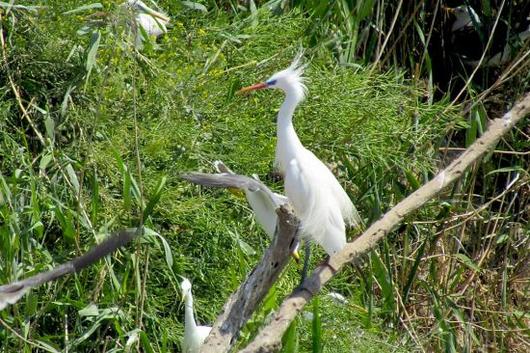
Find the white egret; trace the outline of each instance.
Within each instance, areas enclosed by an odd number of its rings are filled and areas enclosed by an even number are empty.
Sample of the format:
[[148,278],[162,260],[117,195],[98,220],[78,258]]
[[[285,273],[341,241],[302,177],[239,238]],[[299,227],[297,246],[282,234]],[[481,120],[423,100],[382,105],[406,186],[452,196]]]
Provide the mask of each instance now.
[[170,21],[170,19],[166,14],[152,9],[140,0],[127,0],[124,5],[130,8],[136,13],[135,17],[136,31],[136,45],[141,47],[144,40],[144,34],[148,36],[158,37],[167,32],[167,25]]
[[[276,210],[282,205],[288,203],[288,198],[283,195],[270,191],[255,175],[253,180],[253,178],[236,174],[232,171],[221,161],[214,161],[215,168],[222,174],[214,174],[192,173],[182,175],[183,178],[197,184],[214,187],[224,187],[230,189],[236,189],[243,190],[248,202],[254,213],[256,221],[263,229],[272,241],[275,234],[278,220],[278,216]],[[292,257],[298,262],[299,256],[296,245],[292,253]]]
[[184,336],[182,344],[183,353],[198,353],[200,348],[200,347],[208,336],[212,328],[208,326],[198,326],[195,321],[194,314],[192,291],[192,285],[188,279],[185,278],[181,283],[182,296],[185,301],[185,319]]
[[[278,218],[276,211],[281,205],[288,203],[288,198],[283,195],[276,193],[272,193],[262,185],[257,176],[253,175],[254,179],[259,183],[253,183],[249,182],[240,184],[245,193],[247,200],[255,215],[255,218],[257,222],[264,230],[271,240],[273,239],[276,229]],[[231,175],[237,175],[220,161],[215,161],[214,164],[219,172]]]
[[332,255],[342,249],[346,242],[346,225],[356,225],[360,224],[359,214],[348,196],[331,171],[310,151],[303,146],[295,131],[292,120],[294,110],[305,97],[306,89],[302,75],[305,66],[300,63],[301,55],[299,55],[288,68],[272,75],[267,81],[243,88],[240,92],[269,88],[282,90],[286,97],[278,112],[276,155],[275,163],[279,170],[284,175],[285,193],[301,223],[301,238],[310,239],[321,245],[328,254]]
[[112,236],[95,246],[86,253],[72,260],[58,266],[49,271],[40,273],[23,280],[0,286],[0,311],[4,309],[7,305],[16,303],[20,298],[32,288],[53,280],[57,279],[67,274],[77,272],[86,267],[89,266],[105,256],[110,254],[122,246],[134,239],[138,235],[142,233],[137,230],[129,230],[127,231],[122,231],[117,234]]

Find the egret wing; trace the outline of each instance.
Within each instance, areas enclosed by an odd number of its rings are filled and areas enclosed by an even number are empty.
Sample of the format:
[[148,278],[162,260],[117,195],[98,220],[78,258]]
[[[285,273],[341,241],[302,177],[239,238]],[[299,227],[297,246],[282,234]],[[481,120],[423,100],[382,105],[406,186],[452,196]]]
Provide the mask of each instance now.
[[323,166],[328,173],[331,173],[312,153],[303,155],[300,160],[292,159],[286,171],[285,184],[286,193],[297,215],[301,219],[302,235],[310,238],[323,247],[326,251],[330,255],[341,249],[345,243],[345,227],[341,212],[339,205],[335,201],[334,196],[327,184],[328,181],[321,169]]
[[184,179],[196,184],[212,187],[231,188],[235,188],[254,192],[259,191],[264,193],[274,204],[279,198],[262,183],[259,181],[243,175],[222,173],[222,174],[189,173],[188,173],[180,176]]

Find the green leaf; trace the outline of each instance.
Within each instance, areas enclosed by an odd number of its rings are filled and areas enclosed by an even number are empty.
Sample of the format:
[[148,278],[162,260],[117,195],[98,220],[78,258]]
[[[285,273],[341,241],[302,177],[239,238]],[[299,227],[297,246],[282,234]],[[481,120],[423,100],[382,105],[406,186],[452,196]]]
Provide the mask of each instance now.
[[67,90],[63,98],[63,100],[61,106],[60,114],[63,118],[66,115],[68,104],[69,99],[71,99],[71,95],[72,91],[77,87],[75,85],[71,85]]
[[374,251],[371,256],[372,261],[374,268],[373,272],[375,277],[381,288],[382,292],[384,298],[385,308],[388,312],[392,312],[395,306],[395,301],[393,293],[393,286],[391,276],[387,268],[381,259],[381,255]]
[[245,255],[250,256],[254,256],[256,253],[256,251],[247,243],[242,239],[239,236],[237,240],[241,249]]
[[93,4],[84,5],[76,8],[72,10],[67,11],[62,14],[66,15],[73,14],[88,10],[97,9],[102,9],[103,7],[104,6],[100,3],[91,3]]
[[503,173],[518,172],[527,173],[527,171],[523,168],[519,166],[515,166],[511,167],[507,167],[501,168],[491,171],[486,174],[486,176],[493,175],[491,174]]
[[190,1],[181,1],[180,3],[186,7],[191,9],[201,11],[205,13],[209,12],[208,11],[207,8],[203,5],[199,3]]
[[52,152],[49,152],[49,153],[42,155],[41,160],[40,158],[39,169],[42,171],[44,171],[53,158],[53,156]]
[[118,164],[118,168],[119,168],[123,178],[122,185],[122,194],[125,211],[130,211],[131,207],[131,177],[128,168],[123,160],[117,150],[113,148],[112,153]]
[[145,352],[149,353],[153,353],[155,352],[153,348],[150,343],[150,339],[146,334],[144,331],[140,331],[139,336],[140,334],[140,340]]
[[38,343],[39,348],[44,349],[49,352],[52,353],[60,353],[62,352],[58,350],[53,347],[49,344],[41,340],[36,339],[35,342]]
[[63,213],[60,207],[54,207],[54,213],[59,221],[64,239],[68,242],[72,243],[74,241],[75,233],[75,229],[72,217],[68,209],[64,210],[67,212]]
[[45,127],[46,133],[48,137],[52,143],[54,140],[55,134],[55,123],[53,119],[51,118],[49,114],[46,114],[46,117],[44,123],[45,123]]
[[376,0],[364,0],[358,2],[358,9],[357,20],[360,21],[364,19],[370,15],[372,13],[375,1]]
[[131,187],[131,177],[129,172],[126,168],[124,174],[123,172],[122,194],[124,206],[125,211],[130,211],[131,209],[132,202]]
[[481,269],[476,265],[474,261],[464,254],[460,253],[457,254],[453,256],[456,258],[466,266],[471,269],[477,272],[481,272]]
[[322,327],[320,313],[319,311],[320,307],[319,297],[315,296],[313,300],[313,309],[312,332],[312,353],[321,353],[323,348],[322,337]]
[[416,190],[421,186],[420,183],[415,176],[410,170],[404,170],[405,175],[407,179],[407,180],[411,186],[412,190]]
[[99,311],[98,306],[92,303],[92,304],[87,305],[86,307],[78,311],[78,315],[82,317],[89,317],[97,316],[99,315]]
[[96,63],[96,57],[100,42],[101,36],[100,32],[95,30],[92,34],[90,44],[89,44],[86,62],[86,68],[87,74],[86,81],[88,82],[89,77],[91,72],[93,68]]
[[499,235],[496,240],[496,244],[500,244],[504,243],[509,239],[509,235],[505,233],[500,235]]
[[7,9],[7,12],[11,11],[11,9],[13,9],[18,10],[18,9],[22,10],[35,11],[39,9],[43,8],[43,6],[32,6],[20,5],[14,4],[15,1],[8,3],[1,1],[0,2],[0,8],[4,8]]
[[164,250],[166,263],[171,271],[172,271],[173,263],[173,257],[171,248],[169,244],[166,239],[157,232],[151,229],[150,228],[144,227],[144,234],[147,236],[155,236],[159,238],[163,246]]
[[167,180],[167,176],[163,176],[159,182],[156,188],[154,193],[151,197],[147,205],[144,210],[144,213],[143,218],[146,219],[150,216],[155,206],[158,202],[159,201],[162,194],[163,189]]
[[77,195],[78,193],[79,195],[80,187],[80,186],[77,175],[74,170],[71,164],[69,164],[66,166],[66,170],[70,181]]
[[282,347],[283,347],[281,351],[283,353],[294,353],[298,352],[299,347],[298,346],[297,320],[296,319],[291,322],[291,323],[282,338]]

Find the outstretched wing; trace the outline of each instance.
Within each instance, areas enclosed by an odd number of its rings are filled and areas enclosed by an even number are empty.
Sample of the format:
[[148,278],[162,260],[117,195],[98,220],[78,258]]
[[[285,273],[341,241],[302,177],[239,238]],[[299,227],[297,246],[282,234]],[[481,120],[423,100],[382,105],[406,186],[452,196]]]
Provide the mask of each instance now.
[[182,178],[196,184],[210,187],[231,188],[235,188],[252,192],[263,192],[270,201],[270,202],[278,206],[284,203],[282,197],[279,197],[263,184],[259,181],[249,177],[241,175],[224,173],[219,174],[194,173],[181,174]]

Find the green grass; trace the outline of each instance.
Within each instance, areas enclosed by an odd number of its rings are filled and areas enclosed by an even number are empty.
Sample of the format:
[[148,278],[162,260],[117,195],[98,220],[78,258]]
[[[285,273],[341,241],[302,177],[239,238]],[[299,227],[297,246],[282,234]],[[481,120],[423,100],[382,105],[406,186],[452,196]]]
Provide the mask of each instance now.
[[[254,222],[246,201],[221,190],[200,189],[179,179],[179,173],[192,170],[213,171],[211,162],[219,158],[242,175],[255,173],[278,191],[282,187],[268,180],[274,154],[275,116],[282,98],[278,92],[268,91],[244,97],[234,94],[239,87],[261,81],[288,64],[301,45],[307,47],[309,99],[296,111],[295,126],[303,143],[333,168],[368,224],[434,174],[438,166],[438,151],[448,131],[463,124],[453,108],[445,101],[430,103],[425,91],[397,69],[381,74],[361,68],[336,66],[331,50],[311,47],[311,38],[306,35],[313,22],[297,12],[275,16],[262,9],[249,18],[191,11],[175,2],[160,2],[174,19],[170,32],[140,52],[134,50],[124,19],[115,2],[103,1],[106,22],[90,29],[100,34],[99,45],[94,45],[97,35],[75,33],[94,18],[95,9],[66,16],[63,12],[80,6],[75,1],[53,1],[50,8],[34,13],[16,12],[2,16],[9,72],[3,63],[0,74],[0,284],[30,275],[81,253],[111,230],[143,224],[152,231],[134,245],[82,273],[32,291],[19,304],[1,313],[0,340],[5,351],[30,351],[43,344],[60,351],[127,351],[128,338],[137,337],[140,351],[177,352],[183,329],[183,310],[178,289],[179,275],[192,279],[198,322],[212,324],[226,299],[255,264],[269,240]],[[300,351],[312,351],[312,332],[318,332],[325,352],[413,351],[417,347],[399,321],[406,310],[392,295],[409,293],[409,305],[422,308],[426,295],[435,304],[432,312],[417,311],[417,316],[437,318],[414,337],[438,352],[449,346],[458,330],[451,317],[462,317],[461,309],[453,304],[452,291],[438,286],[441,279],[457,273],[454,288],[466,278],[465,257],[454,258],[453,273],[437,263],[437,257],[418,263],[419,281],[413,265],[419,254],[436,254],[440,235],[436,225],[410,224],[396,232],[362,268],[349,267],[330,282],[329,289],[345,294],[352,305],[346,309],[320,297],[320,329],[299,317],[296,335]],[[264,305],[242,333],[242,342],[248,340],[270,312],[299,281],[296,266],[291,264]],[[444,221],[448,215],[436,200],[417,215],[420,219]],[[466,209],[453,196],[469,189],[445,196],[453,216]],[[23,118],[7,74],[19,90],[29,118]],[[315,264],[322,258],[322,251],[313,258]]]

